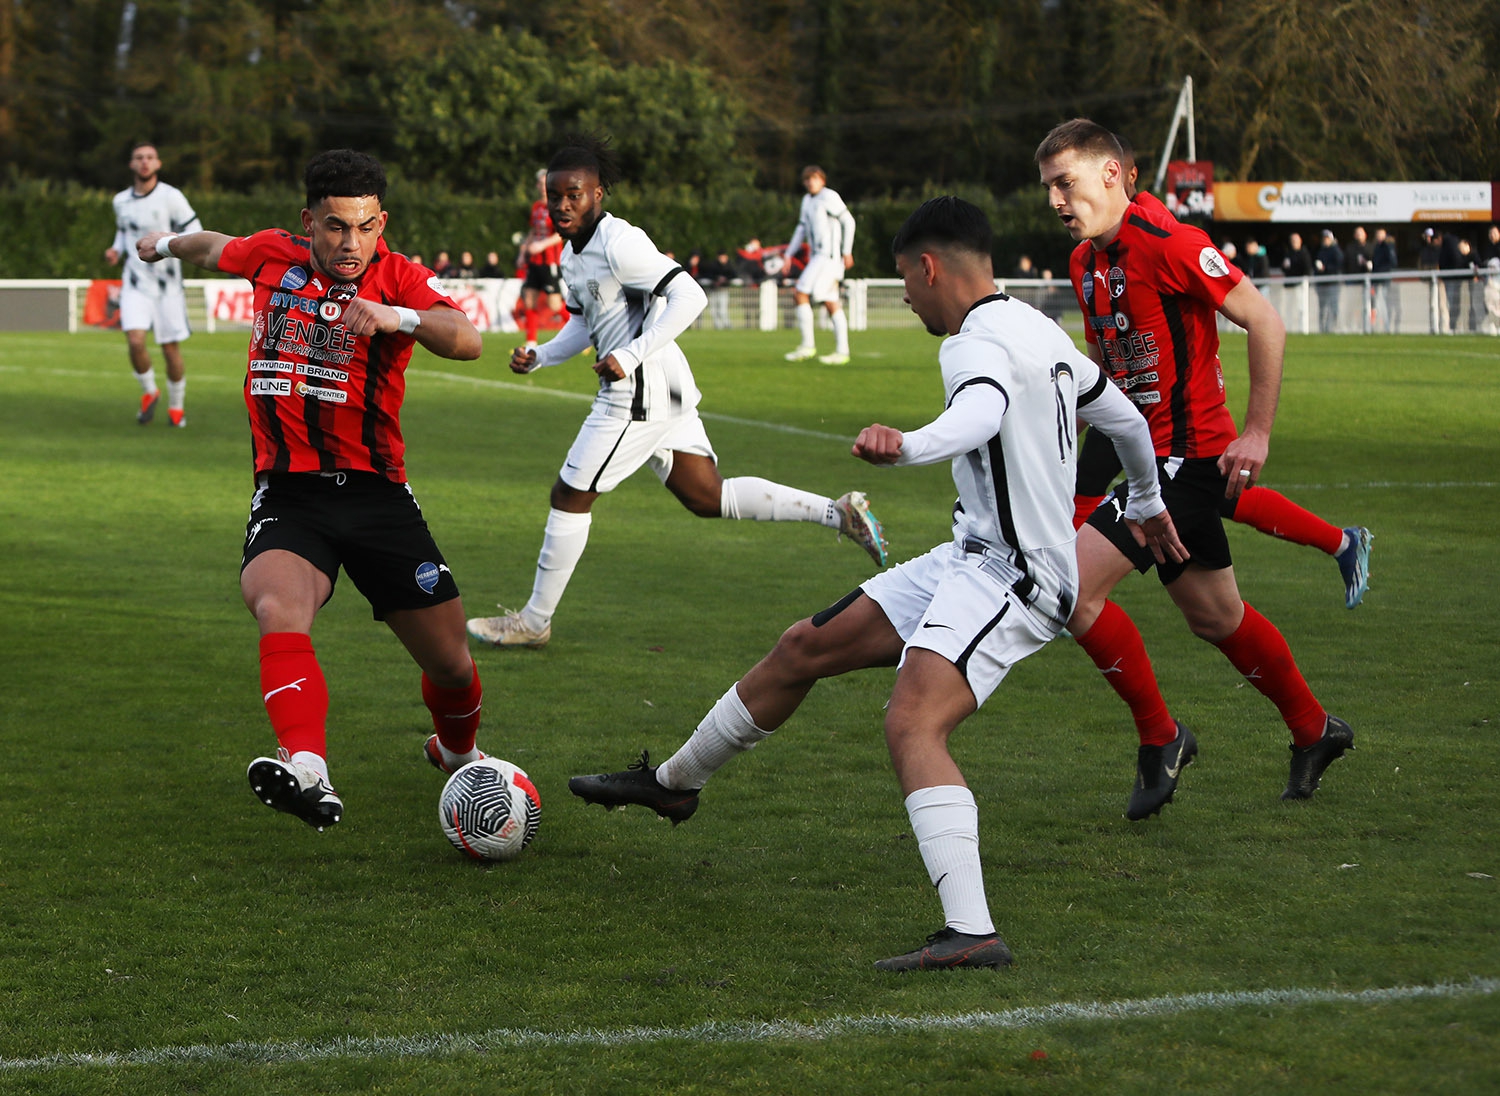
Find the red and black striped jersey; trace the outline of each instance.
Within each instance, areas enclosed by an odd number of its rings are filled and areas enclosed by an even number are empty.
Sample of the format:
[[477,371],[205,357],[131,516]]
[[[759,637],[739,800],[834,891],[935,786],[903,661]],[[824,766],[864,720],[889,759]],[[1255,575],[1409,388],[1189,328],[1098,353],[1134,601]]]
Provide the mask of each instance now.
[[456,307],[433,274],[378,242],[376,255],[358,282],[339,282],[313,269],[307,239],[279,230],[267,230],[225,243],[219,268],[253,282],[253,322],[244,392],[251,428],[255,472],[310,472],[369,471],[405,483],[404,444],[398,419],[405,392],[404,372],[416,342],[412,335],[397,332],[355,337],[340,321],[344,303],[356,296],[423,311],[438,303]]
[[1070,275],[1085,318],[1087,341],[1099,349],[1112,380],[1136,404],[1148,421],[1158,457],[1216,458],[1238,434],[1227,407],[1216,323],[1216,311],[1243,275],[1217,250],[1202,230],[1155,213],[1142,195],[1130,207],[1115,239],[1101,251],[1086,239],[1072,252]]
[[[538,200],[532,205],[530,224],[531,237],[535,240],[544,239],[556,234],[547,203],[543,200]],[[528,262],[532,265],[556,266],[560,261],[563,244],[560,240],[545,249],[529,256]]]

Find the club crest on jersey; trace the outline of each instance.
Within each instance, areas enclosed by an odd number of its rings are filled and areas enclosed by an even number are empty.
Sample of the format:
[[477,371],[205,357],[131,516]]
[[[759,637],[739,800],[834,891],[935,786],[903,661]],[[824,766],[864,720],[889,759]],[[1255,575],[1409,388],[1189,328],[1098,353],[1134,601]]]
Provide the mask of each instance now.
[[280,288],[295,291],[299,290],[307,284],[309,279],[307,271],[303,267],[295,266],[289,268],[284,274],[280,282]]
[[596,279],[589,279],[586,284],[588,291],[595,300],[602,303],[602,296],[600,284]]
[[1206,246],[1200,250],[1199,259],[1199,264],[1204,273],[1210,277],[1217,278],[1227,277],[1229,272],[1226,262],[1220,252],[1212,246]]
[[347,301],[352,300],[358,295],[358,286],[354,283],[339,283],[330,287],[327,295],[330,300],[337,301]]
[[1108,271],[1106,280],[1111,299],[1117,299],[1122,296],[1126,288],[1124,270],[1117,266],[1112,266]]
[[442,568],[438,565],[431,562],[424,562],[417,567],[415,574],[415,580],[418,586],[426,593],[431,594],[440,580]]

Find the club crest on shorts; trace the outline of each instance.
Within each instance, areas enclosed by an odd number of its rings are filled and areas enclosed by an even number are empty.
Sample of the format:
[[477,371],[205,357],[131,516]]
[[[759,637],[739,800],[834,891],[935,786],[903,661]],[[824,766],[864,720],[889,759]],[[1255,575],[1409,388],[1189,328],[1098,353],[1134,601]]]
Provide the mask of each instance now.
[[417,567],[415,574],[415,580],[418,586],[426,593],[431,594],[439,582],[443,568],[433,562],[424,562]]

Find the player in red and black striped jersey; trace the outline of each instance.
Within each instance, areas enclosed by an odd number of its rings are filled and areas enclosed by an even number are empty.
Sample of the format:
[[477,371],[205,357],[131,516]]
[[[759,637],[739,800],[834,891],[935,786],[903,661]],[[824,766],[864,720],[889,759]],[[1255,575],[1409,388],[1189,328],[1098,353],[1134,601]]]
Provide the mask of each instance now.
[[[541,195],[531,206],[528,235],[522,245],[522,253],[526,266],[521,293],[526,347],[535,348],[541,321],[564,312],[560,268],[564,240],[553,225],[546,198],[546,169],[540,169],[535,177]],[[537,306],[544,298],[547,308],[545,312]]]
[[459,592],[406,482],[399,414],[404,394],[404,371],[417,343],[443,358],[475,359],[481,351],[480,335],[428,271],[385,247],[385,175],[379,162],[363,153],[336,149],[313,158],[305,172],[307,204],[301,215],[306,237],[271,229],[238,239],[217,232],[153,233],[137,242],[138,255],[147,262],[173,256],[205,268],[242,275],[254,285],[254,321],[245,387],[256,479],[241,571],[241,596],[259,624],[262,696],[279,743],[278,757],[253,760],[247,775],[258,798],[321,829],[340,821],[344,806],[329,781],[326,757],[327,689],[309,636],[316,614],[331,596],[341,566],[418,663],[435,733],[424,747],[428,760],[446,772],[481,756],[475,745],[482,696],[479,678],[468,649]]
[[[1358,607],[1367,588],[1369,555],[1373,535],[1365,526],[1337,527],[1271,488],[1258,484],[1245,488],[1237,497],[1221,500],[1221,515],[1277,538],[1313,547],[1333,557],[1339,566],[1347,609]],[[1089,430],[1080,446],[1074,520],[1077,529],[1104,499],[1122,467],[1107,439]],[[1116,134],[1121,146],[1125,188],[1131,203],[1131,211],[1169,230],[1178,228],[1178,220],[1164,204],[1149,192],[1138,193],[1135,186],[1137,171],[1132,148]]]
[[[1311,798],[1326,767],[1353,744],[1349,724],[1329,714],[1312,694],[1277,628],[1241,599],[1218,506],[1254,483],[1265,465],[1280,387],[1286,333],[1276,311],[1197,228],[1157,222],[1132,206],[1121,145],[1109,130],[1083,118],[1054,127],[1037,149],[1036,159],[1050,204],[1079,245],[1071,256],[1070,273],[1084,314],[1088,350],[1148,420],[1159,465],[1164,498],[1191,560],[1161,564],[1140,552],[1121,519],[1122,497],[1097,508],[1079,532],[1080,596],[1068,628],[1132,710],[1140,737],[1136,782],[1126,814],[1133,819],[1149,817],[1171,799],[1181,770],[1197,750],[1191,732],[1168,713],[1134,622],[1107,596],[1131,569],[1156,569],[1194,634],[1217,646],[1254,686],[1276,704],[1292,735],[1292,770],[1283,799]],[[1226,403],[1216,324],[1219,311],[1247,331],[1250,389],[1243,432],[1237,432]]]

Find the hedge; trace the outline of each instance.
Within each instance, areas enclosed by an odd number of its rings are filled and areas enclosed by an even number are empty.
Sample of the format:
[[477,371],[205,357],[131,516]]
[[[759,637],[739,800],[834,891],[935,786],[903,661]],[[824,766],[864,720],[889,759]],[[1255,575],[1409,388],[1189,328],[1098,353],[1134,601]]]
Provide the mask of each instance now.
[[[0,253],[0,278],[86,278],[119,276],[102,257],[115,235],[110,193],[71,184],[19,181],[0,189],[0,222],[8,226],[6,246]],[[705,194],[685,187],[642,187],[623,183],[606,200],[607,208],[647,230],[660,247],[683,257],[696,248],[708,254],[721,247],[732,251],[754,237],[768,245],[786,242],[795,227],[800,195],[738,187]],[[472,251],[478,264],[491,249],[499,252],[503,266],[515,257],[514,235],[526,231],[531,196],[520,192],[500,198],[455,194],[436,186],[395,178],[384,201],[392,216],[386,238],[396,250],[421,253],[429,263],[439,250]],[[1063,277],[1071,243],[1046,207],[1039,187],[1001,200],[979,188],[958,187],[952,190],[981,206],[996,226],[996,273],[1009,274],[1023,252]],[[206,228],[240,235],[269,226],[300,231],[301,192],[292,188],[269,188],[247,194],[219,192],[188,195]],[[857,220],[854,276],[893,277],[888,245],[895,231],[921,198],[940,191],[930,187],[924,194],[874,197],[850,203]]]

